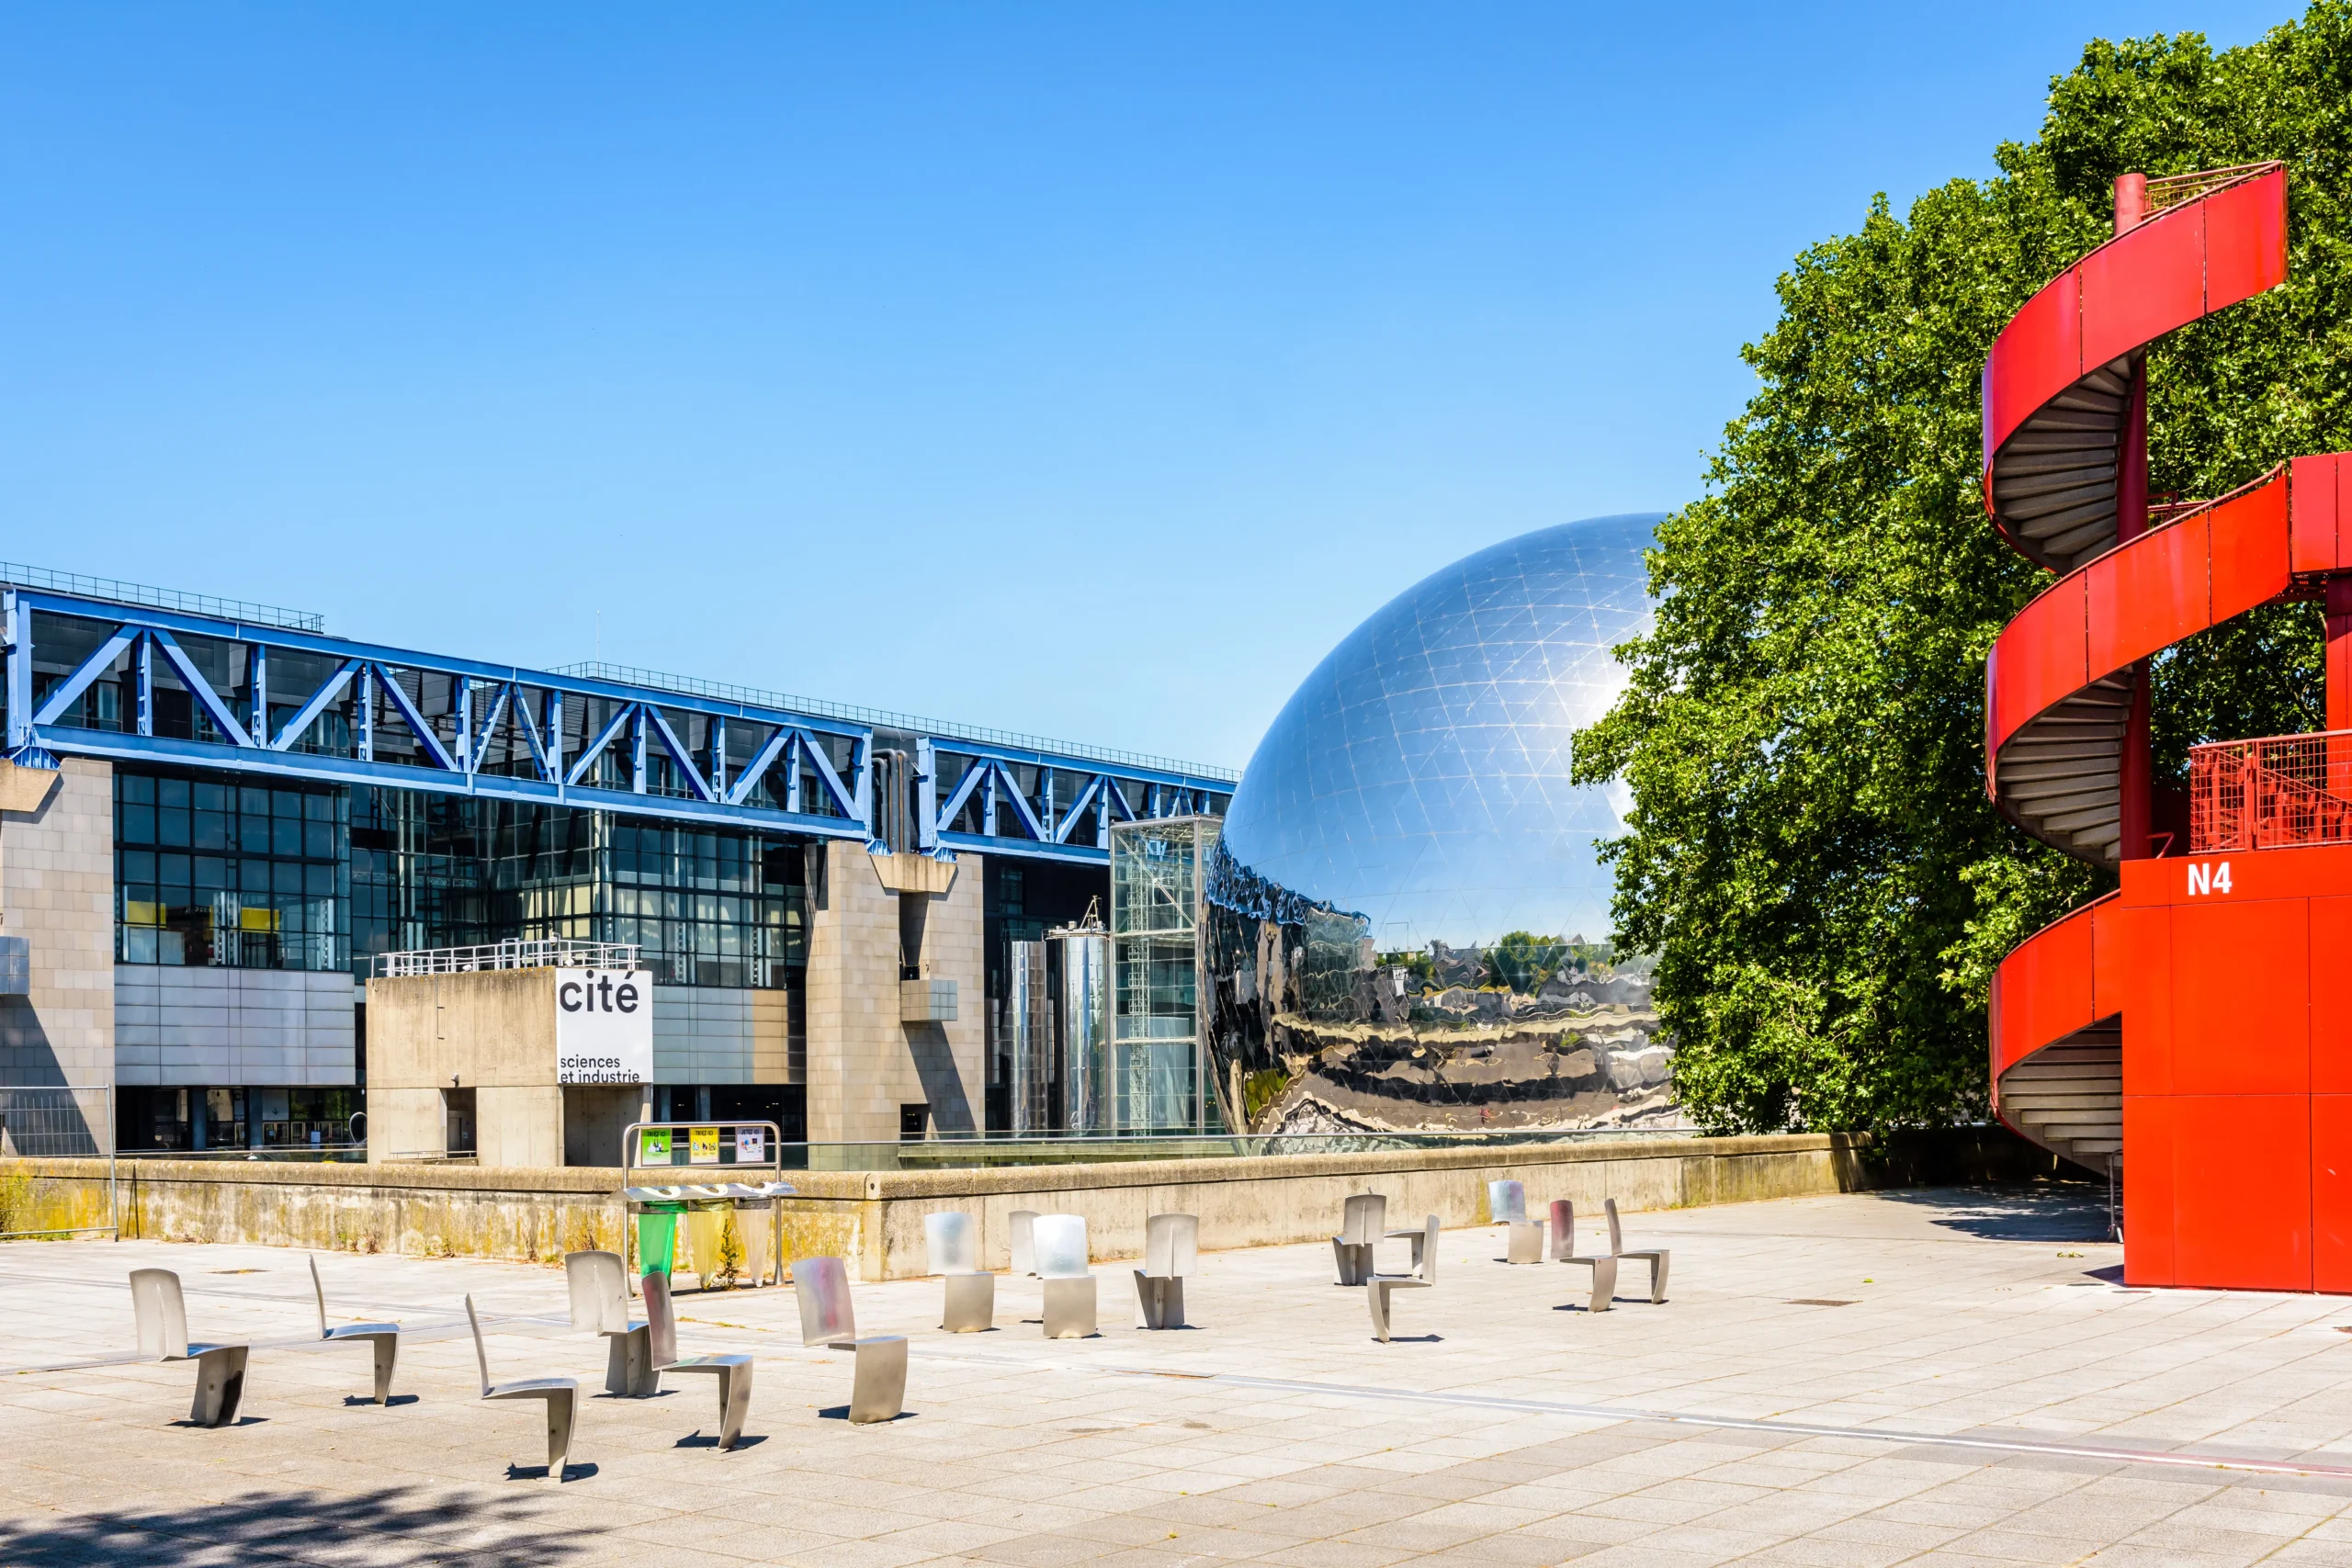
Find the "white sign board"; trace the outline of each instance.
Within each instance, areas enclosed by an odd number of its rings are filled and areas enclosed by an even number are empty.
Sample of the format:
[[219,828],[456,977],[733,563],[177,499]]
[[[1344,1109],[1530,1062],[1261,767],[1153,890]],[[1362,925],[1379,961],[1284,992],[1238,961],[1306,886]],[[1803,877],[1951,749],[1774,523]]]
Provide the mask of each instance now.
[[559,1083],[585,1085],[647,1083],[652,1079],[652,983],[650,972],[582,968],[559,968],[555,971],[556,1033]]

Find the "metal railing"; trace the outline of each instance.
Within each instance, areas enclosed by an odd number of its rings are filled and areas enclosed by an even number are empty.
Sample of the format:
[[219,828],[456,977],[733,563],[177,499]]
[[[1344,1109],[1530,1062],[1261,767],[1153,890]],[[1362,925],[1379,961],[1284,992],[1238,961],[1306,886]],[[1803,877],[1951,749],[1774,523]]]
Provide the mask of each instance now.
[[2163,210],[2283,167],[2279,161],[2268,161],[2149,178],[2146,182],[2146,211],[2151,217]]
[[546,967],[573,967],[632,970],[639,966],[640,944],[564,939],[513,939],[492,944],[389,953],[374,956],[372,973],[377,978]]
[[1098,1134],[1014,1137],[999,1134],[934,1134],[921,1141],[786,1144],[781,1148],[784,1168],[823,1171],[937,1170],[1019,1166],[1365,1153],[1459,1148],[1501,1148],[1700,1136],[1696,1127],[1645,1125],[1634,1127],[1403,1133]]
[[867,725],[1024,750],[1058,754],[1115,766],[1125,764],[1227,783],[1238,782],[1238,773],[1227,768],[981,727],[956,723],[599,661],[582,661],[555,667],[552,673],[662,690]]
[[2331,732],[2211,743],[2189,748],[2190,818],[2188,852],[2193,854],[2352,841],[2352,731]]
[[220,598],[114,580],[51,570],[18,563],[0,562],[0,583],[156,609],[173,610],[220,619],[251,623],[316,634],[324,633],[324,619],[322,615],[250,602]]
[[21,1169],[10,1169],[0,1157],[0,1239],[100,1234],[119,1236],[120,1211],[117,1185],[114,1092],[110,1085],[0,1087],[0,1156],[27,1159],[105,1157],[107,1163],[105,1223],[43,1227],[27,1223],[41,1217],[42,1197],[40,1179]]

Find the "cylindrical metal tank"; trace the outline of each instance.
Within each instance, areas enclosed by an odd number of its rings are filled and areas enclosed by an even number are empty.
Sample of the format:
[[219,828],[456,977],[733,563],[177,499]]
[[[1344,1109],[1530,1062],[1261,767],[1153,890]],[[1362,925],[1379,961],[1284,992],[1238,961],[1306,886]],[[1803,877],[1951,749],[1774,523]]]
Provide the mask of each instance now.
[[1091,914],[1086,922],[1050,931],[1046,943],[1055,950],[1061,1053],[1064,1123],[1069,1134],[1080,1135],[1110,1132],[1109,1064],[1111,957],[1108,932]]
[[1010,1045],[1010,1091],[1011,1130],[1015,1136],[1043,1135],[1052,1129],[1052,1095],[1056,1080],[1055,1021],[1048,969],[1048,944],[1041,940],[1011,942],[1004,1012],[1005,1027]]

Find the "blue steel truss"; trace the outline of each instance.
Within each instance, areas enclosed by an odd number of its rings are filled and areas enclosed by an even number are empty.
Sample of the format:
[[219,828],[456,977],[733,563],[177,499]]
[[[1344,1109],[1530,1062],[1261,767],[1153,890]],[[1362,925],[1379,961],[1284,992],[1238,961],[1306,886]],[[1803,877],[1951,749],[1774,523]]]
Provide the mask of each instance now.
[[[951,858],[956,851],[1101,863],[1110,823],[1221,809],[1233,786],[1224,778],[989,745],[954,737],[914,736],[910,811],[916,844],[887,847],[874,838],[876,741],[873,727],[777,708],[591,677],[504,667],[342,639],[278,625],[263,625],[29,589],[0,592],[0,644],[6,644],[6,755],[20,765],[54,767],[62,754],[153,761],[592,808],[860,840],[876,849],[900,848]],[[185,712],[166,725],[159,700],[165,694],[186,694]],[[273,671],[298,664],[305,673],[273,689]]]

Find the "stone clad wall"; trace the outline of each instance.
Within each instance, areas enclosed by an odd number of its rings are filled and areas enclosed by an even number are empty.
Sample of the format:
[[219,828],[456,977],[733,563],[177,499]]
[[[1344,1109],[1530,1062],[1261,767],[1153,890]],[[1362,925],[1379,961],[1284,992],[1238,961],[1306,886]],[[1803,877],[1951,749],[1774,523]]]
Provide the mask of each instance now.
[[[8,767],[9,787],[0,799],[26,809],[0,807],[0,934],[29,939],[30,994],[0,998],[0,1086],[109,1085],[115,1081],[114,840],[111,764],[103,761],[68,757],[58,772]],[[84,1126],[74,1136],[94,1152],[111,1148],[115,1136],[103,1091],[76,1096]]]

